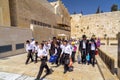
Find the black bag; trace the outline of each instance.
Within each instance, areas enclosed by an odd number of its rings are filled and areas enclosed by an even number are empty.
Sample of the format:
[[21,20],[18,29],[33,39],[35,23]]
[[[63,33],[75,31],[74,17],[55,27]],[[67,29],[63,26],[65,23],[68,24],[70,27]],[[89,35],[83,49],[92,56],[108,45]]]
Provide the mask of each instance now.
[[69,72],[73,71],[73,66],[70,66],[69,68]]
[[68,58],[66,59],[65,60],[65,64],[68,65],[69,65],[70,61],[70,59]]

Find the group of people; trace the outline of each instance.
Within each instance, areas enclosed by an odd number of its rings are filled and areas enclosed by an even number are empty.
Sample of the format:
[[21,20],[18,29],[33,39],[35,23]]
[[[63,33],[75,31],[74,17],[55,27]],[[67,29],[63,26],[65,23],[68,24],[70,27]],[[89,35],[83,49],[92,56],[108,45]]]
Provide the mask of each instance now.
[[[64,75],[67,71],[71,71],[70,69],[72,68],[73,71],[73,65],[72,65],[75,61],[75,57],[77,49],[77,46],[75,41],[73,40],[62,40],[58,39],[55,37],[54,36],[52,41],[48,40],[50,41],[43,41],[43,42],[39,44],[38,42],[33,39],[31,41],[27,40],[26,43],[26,50],[28,54],[27,56],[27,60],[26,60],[25,64],[29,64],[28,63],[31,58],[31,62],[35,62],[36,63],[38,62],[38,58],[42,59],[41,60],[41,63],[39,71],[37,76],[35,80],[39,80],[43,71],[44,68],[46,68],[46,74],[50,74],[51,73],[50,69],[47,64],[48,58],[51,58],[51,56],[57,56],[55,63],[58,66],[61,65],[65,66],[64,67],[64,73],[63,71]],[[97,45],[94,39],[95,38],[92,38],[89,40],[88,41],[86,35],[83,35],[82,37],[83,39],[79,41],[79,48],[78,48],[81,55],[81,62],[84,63],[88,62],[88,64],[91,63],[94,67],[95,57],[95,53],[97,49]],[[86,57],[89,53],[90,57],[90,60],[88,61],[87,62]],[[53,64],[54,64],[54,63],[50,63]]]
[[[86,64],[87,62],[89,66],[90,62],[93,66],[94,68],[95,62],[95,55],[98,53],[97,48],[100,47],[100,39],[98,38],[97,42],[96,39],[94,35],[93,35],[91,39],[87,39],[86,35],[84,35],[83,34],[82,39],[79,44],[79,51],[81,54],[81,60],[82,64],[85,63]],[[89,59],[85,58],[88,56],[89,56]]]

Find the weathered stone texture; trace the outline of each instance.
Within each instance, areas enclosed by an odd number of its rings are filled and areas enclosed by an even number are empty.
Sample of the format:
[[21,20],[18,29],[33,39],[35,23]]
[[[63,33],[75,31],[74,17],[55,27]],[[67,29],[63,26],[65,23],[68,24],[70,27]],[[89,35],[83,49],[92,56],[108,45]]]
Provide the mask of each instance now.
[[[22,28],[26,27],[29,28],[31,23],[31,20],[35,20],[41,22],[47,23],[51,25],[55,25],[56,19],[55,18],[55,14],[50,10],[42,5],[42,2],[44,1],[40,0],[29,0],[31,1],[27,0],[14,0],[12,1],[16,1],[16,7],[15,5],[16,9],[17,13],[16,12],[17,18],[17,26],[20,27],[24,27]],[[46,4],[51,5],[47,2],[46,0]]]
[[0,42],[0,46],[11,45],[12,46],[12,50],[4,52],[2,53],[0,50],[0,58],[3,57],[14,55],[22,53],[26,52],[25,51],[25,49],[23,48],[16,50],[16,44],[20,44],[23,43],[24,44],[26,40],[30,39],[34,36],[32,36],[32,31],[29,29],[14,28],[13,26],[13,28],[9,27],[1,27],[0,25],[0,38],[1,36]]
[[120,11],[115,11],[117,12],[109,12],[97,14],[87,15],[76,14],[71,16],[72,17],[71,22],[71,35],[72,37],[76,37],[78,38],[82,36],[84,34],[85,34],[89,37],[94,34],[98,37],[104,38],[104,35],[107,34],[107,37],[111,38],[115,38],[117,33],[120,31],[120,25],[119,27],[120,23]]
[[9,4],[8,0],[0,0],[0,25],[5,26],[10,26],[10,15],[9,8]]

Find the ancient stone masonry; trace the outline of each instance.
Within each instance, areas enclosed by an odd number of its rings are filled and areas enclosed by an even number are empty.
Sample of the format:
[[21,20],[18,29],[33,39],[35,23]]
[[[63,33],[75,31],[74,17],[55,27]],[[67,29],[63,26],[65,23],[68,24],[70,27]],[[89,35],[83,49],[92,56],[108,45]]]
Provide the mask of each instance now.
[[[57,12],[60,12],[60,15],[58,15],[55,13],[56,9],[55,11],[55,6],[51,5],[47,0],[9,0],[10,15],[11,25],[12,26],[23,28],[31,28],[33,31],[33,36],[37,41],[42,42],[40,41],[44,39],[47,40],[50,38],[46,38],[43,36],[49,36],[51,38],[54,36],[58,36],[58,34],[65,34],[67,37],[68,39],[70,36],[70,15],[66,8],[65,7],[62,3],[61,1],[56,1],[57,4],[58,2],[58,6],[61,11],[58,10]],[[55,30],[57,29],[61,31],[60,32],[55,34]],[[42,33],[40,34],[36,33],[36,31]],[[45,31],[42,32],[43,28],[45,28]],[[45,34],[47,35],[43,35],[43,33]],[[67,34],[64,33],[68,32],[67,33]],[[62,18],[61,16],[62,14]],[[48,35],[47,33],[48,31]],[[35,29],[36,28],[38,29]]]
[[71,37],[77,37],[77,38],[81,37],[81,35],[85,34],[90,37],[92,36],[90,35],[94,35],[93,34],[97,36],[97,37],[104,38],[104,37],[115,38],[117,33],[120,31],[120,25],[119,27],[120,23],[120,11],[115,11],[117,12],[109,12],[97,14],[85,15],[78,14],[72,15],[70,16],[72,17],[71,22]]

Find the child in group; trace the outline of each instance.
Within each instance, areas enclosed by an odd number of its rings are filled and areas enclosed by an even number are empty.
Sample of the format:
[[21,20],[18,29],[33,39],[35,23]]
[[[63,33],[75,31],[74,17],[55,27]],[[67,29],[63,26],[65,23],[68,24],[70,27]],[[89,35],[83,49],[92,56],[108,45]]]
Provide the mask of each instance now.
[[75,56],[77,48],[75,45],[75,42],[73,42],[71,43],[72,47],[72,53],[71,58],[72,56],[72,62],[75,62]]
[[33,62],[32,51],[32,45],[31,45],[29,40],[27,40],[26,43],[26,52],[28,53],[26,63],[24,64],[28,64],[28,62],[31,58],[31,62]]
[[48,56],[47,52],[44,48],[43,49],[44,45],[45,44],[41,43],[38,50],[38,56],[41,60],[41,63],[39,71],[37,76],[35,80],[40,80],[40,78],[42,74],[44,68],[46,68],[47,72],[46,70],[46,75],[50,74],[50,70],[47,64],[47,56]]
[[39,47],[38,42],[35,42],[35,47],[34,45],[35,49],[35,63],[37,63],[37,61],[38,55],[37,57]]

